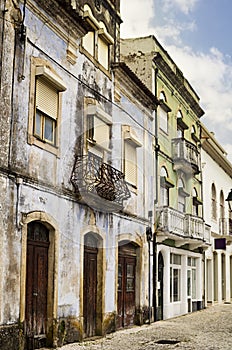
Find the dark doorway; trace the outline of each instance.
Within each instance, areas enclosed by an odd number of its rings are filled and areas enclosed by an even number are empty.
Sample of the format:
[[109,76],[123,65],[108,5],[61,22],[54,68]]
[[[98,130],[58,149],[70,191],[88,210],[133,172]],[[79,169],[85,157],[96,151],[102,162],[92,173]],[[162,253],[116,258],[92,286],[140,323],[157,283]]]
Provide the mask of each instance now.
[[121,328],[133,325],[135,322],[135,313],[136,309],[135,304],[136,268],[136,246],[130,243],[119,246],[118,267],[118,308],[117,327]]
[[49,238],[49,230],[44,225],[37,221],[28,224],[27,243],[27,264],[26,287],[26,306],[25,319],[26,339],[27,337],[26,346],[26,350],[34,349],[38,349],[46,345],[47,321],[47,297],[48,275],[48,260]]
[[97,277],[97,268],[98,246],[97,248],[98,243],[96,238],[90,234],[85,235],[84,248],[84,288],[83,292],[84,296],[83,295],[84,309],[84,329],[85,337],[91,337],[96,335],[97,321],[97,286],[98,282]]
[[164,264],[163,257],[161,252],[159,252],[158,259],[158,299],[157,316],[157,320],[163,320],[163,276]]

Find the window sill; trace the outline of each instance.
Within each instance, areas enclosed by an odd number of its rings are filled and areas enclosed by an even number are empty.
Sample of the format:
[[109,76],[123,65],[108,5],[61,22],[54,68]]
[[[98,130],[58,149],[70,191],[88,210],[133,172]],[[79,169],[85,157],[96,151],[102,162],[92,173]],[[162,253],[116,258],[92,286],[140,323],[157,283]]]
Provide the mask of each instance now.
[[48,152],[53,154],[57,157],[59,158],[59,148],[57,146],[50,144],[43,140],[38,138],[33,135],[28,135],[28,144],[37,146],[38,147]]
[[104,74],[108,76],[109,79],[112,79],[109,68],[108,70],[100,64],[100,62],[95,59],[97,58],[95,58],[85,49],[81,46],[80,47],[80,53],[84,54],[94,65],[97,68],[101,70]]

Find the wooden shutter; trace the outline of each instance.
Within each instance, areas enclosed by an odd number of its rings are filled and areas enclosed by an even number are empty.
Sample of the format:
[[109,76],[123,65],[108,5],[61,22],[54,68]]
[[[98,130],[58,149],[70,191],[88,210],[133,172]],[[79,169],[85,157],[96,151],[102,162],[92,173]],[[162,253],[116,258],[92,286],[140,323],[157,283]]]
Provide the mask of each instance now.
[[136,147],[132,144],[126,141],[125,141],[124,145],[125,151],[125,175],[126,181],[127,181],[132,184],[136,185],[137,179],[137,154]]
[[110,126],[103,121],[97,117],[95,115],[94,120],[94,138],[97,144],[107,149],[109,148],[110,132]]
[[98,39],[98,60],[101,65],[106,69],[108,70],[109,58],[109,47],[107,43],[99,36]]
[[57,89],[51,85],[46,80],[42,78],[37,78],[36,83],[36,108],[50,117],[54,119],[57,119],[58,111],[58,97],[59,97]]
[[84,36],[82,40],[82,44],[83,48],[87,51],[93,56],[94,56],[94,35],[95,35],[94,31],[91,31],[89,32]]

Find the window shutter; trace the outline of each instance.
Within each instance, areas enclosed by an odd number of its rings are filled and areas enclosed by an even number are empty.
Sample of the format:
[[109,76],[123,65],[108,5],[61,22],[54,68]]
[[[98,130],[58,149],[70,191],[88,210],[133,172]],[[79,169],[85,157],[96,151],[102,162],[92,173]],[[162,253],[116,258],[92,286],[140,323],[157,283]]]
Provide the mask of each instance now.
[[94,138],[97,144],[107,149],[109,148],[110,132],[110,126],[103,121],[97,117],[95,115],[94,120]]
[[137,156],[136,147],[134,147],[131,143],[127,142],[124,143],[125,151],[125,175],[126,181],[127,181],[132,184],[136,185],[137,179]]
[[100,37],[98,37],[98,60],[101,65],[105,68],[108,69],[109,51],[109,47],[107,43]]
[[58,111],[58,92],[56,88],[55,88],[51,85],[45,80],[39,77],[36,81],[36,108],[50,117],[54,119],[57,119]]
[[82,40],[82,44],[83,48],[87,51],[93,56],[94,56],[94,35],[95,35],[94,31],[91,31],[89,32],[84,36]]

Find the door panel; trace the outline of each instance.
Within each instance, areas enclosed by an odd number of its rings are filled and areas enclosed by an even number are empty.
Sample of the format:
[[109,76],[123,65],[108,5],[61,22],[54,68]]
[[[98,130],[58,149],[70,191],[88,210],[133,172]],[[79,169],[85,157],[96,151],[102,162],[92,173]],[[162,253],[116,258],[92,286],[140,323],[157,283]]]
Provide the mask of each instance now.
[[26,349],[37,349],[46,344],[46,333],[47,311],[47,298],[48,276],[48,254],[49,242],[28,239],[27,244],[27,266],[26,289],[26,299],[25,322],[25,326],[27,341]]
[[85,249],[84,258],[84,331],[86,337],[91,337],[96,335],[96,330],[97,308],[97,249],[93,249],[87,248],[89,249]]
[[117,327],[120,328],[126,327],[134,324],[135,318],[135,291],[136,269],[136,256],[123,256],[119,255],[118,262],[118,302],[117,309],[118,307]]

